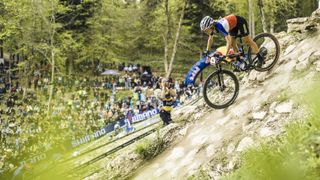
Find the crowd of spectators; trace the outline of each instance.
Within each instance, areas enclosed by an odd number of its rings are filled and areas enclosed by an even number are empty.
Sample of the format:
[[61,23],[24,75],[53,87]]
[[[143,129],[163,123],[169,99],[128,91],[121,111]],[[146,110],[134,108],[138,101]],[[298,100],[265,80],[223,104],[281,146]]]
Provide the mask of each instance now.
[[[9,67],[4,63],[0,67],[0,72],[2,72],[0,79],[0,96],[1,100],[0,113],[0,175],[5,172],[12,171],[19,166],[19,163],[27,158],[49,150],[63,142],[70,142],[82,136],[93,132],[105,126],[110,123],[126,118],[130,120],[135,115],[161,106],[161,100],[159,99],[161,91],[161,78],[152,74],[150,67],[130,64],[129,65],[121,64],[118,67],[121,74],[116,76],[102,76],[90,78],[86,77],[74,77],[58,76],[54,87],[53,102],[49,105],[47,104],[49,84],[49,77],[46,73],[35,69],[32,80],[30,79],[27,87],[22,87],[18,78],[14,78],[14,73],[9,83],[7,72]],[[181,82],[169,79],[170,87],[177,92],[177,104],[183,103],[186,98],[191,98],[192,94],[192,89],[185,88]],[[130,92],[120,96],[123,91]]]

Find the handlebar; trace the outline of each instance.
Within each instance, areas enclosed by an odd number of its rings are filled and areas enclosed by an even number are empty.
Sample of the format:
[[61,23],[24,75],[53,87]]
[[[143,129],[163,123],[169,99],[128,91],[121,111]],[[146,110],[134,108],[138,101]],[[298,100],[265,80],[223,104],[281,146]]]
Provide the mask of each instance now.
[[235,58],[241,56],[241,53],[232,54],[226,55],[228,56],[224,55],[222,55],[215,53],[217,54],[214,54],[208,57],[212,57],[216,59],[215,60],[214,64],[220,64],[221,62],[228,63],[230,63],[225,59],[228,58],[232,58],[230,59]]

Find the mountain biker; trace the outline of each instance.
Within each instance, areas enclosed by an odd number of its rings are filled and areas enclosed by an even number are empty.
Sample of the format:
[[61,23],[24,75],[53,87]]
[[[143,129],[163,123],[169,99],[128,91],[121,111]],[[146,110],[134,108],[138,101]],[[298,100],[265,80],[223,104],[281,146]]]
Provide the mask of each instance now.
[[236,42],[236,36],[239,36],[243,38],[244,43],[245,43],[251,47],[252,51],[252,53],[257,55],[259,62],[258,60],[258,64],[261,68],[264,58],[264,57],[259,54],[259,49],[257,45],[252,39],[249,35],[249,32],[247,22],[245,18],[231,14],[231,15],[226,16],[218,20],[215,20],[209,16],[206,16],[201,20],[200,25],[201,31],[205,32],[209,37],[208,38],[207,47],[205,52],[203,54],[207,56],[209,52],[213,42],[213,37],[212,37],[215,32],[220,34],[223,35],[227,43],[227,50],[225,55],[228,55],[228,51],[232,48],[237,54],[238,50]]

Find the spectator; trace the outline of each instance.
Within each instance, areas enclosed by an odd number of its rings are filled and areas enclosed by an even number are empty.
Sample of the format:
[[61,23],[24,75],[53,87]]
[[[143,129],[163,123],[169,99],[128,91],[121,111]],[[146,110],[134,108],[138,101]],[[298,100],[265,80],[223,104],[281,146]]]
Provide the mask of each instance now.
[[172,122],[171,115],[171,111],[175,102],[176,98],[176,94],[175,90],[170,88],[170,86],[169,82],[164,81],[161,96],[163,105],[160,111],[160,116],[163,122],[164,126],[165,126],[171,123]]

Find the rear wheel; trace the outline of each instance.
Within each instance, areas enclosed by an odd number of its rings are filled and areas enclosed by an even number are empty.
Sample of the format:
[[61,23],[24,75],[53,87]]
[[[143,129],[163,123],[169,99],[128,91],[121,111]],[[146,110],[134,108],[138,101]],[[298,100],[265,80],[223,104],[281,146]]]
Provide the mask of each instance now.
[[251,62],[254,67],[254,69],[260,72],[267,71],[273,68],[274,66],[277,62],[279,58],[280,52],[280,46],[278,41],[276,37],[273,35],[269,33],[261,33],[254,37],[253,41],[258,45],[259,49],[259,53],[263,58],[262,62],[256,55],[252,55],[252,62]]
[[204,84],[203,93],[204,99],[207,104],[211,107],[217,109],[221,109],[225,108],[229,106],[234,102],[238,95],[239,89],[239,83],[237,77],[231,72],[226,70],[222,70],[220,71],[216,71],[209,75]]

